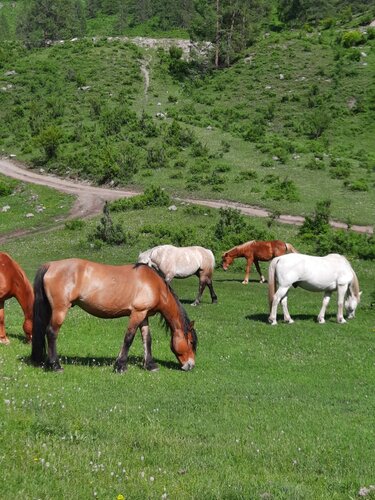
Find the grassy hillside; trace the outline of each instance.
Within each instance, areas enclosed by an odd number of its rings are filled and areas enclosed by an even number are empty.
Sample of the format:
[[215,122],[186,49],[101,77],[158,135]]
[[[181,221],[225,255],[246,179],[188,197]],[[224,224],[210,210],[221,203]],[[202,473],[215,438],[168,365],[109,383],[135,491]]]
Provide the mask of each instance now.
[[[357,223],[373,223],[375,153],[373,139],[375,132],[373,78],[375,63],[374,40],[371,33],[361,35],[360,45],[344,47],[343,36],[349,31],[360,33],[359,26],[347,26],[342,28],[332,27],[322,31],[312,29],[264,33],[258,42],[229,69],[202,74],[202,69],[173,59],[164,51],[138,48],[118,40],[90,39],[29,51],[10,43],[1,45],[0,102],[0,150],[4,153],[16,153],[18,158],[64,175],[84,177],[99,183],[133,184],[139,187],[159,185],[174,193],[200,197],[231,199],[267,207],[276,211],[304,214],[311,213],[318,199],[332,199],[332,217]],[[149,74],[149,87],[145,87],[145,72]]]

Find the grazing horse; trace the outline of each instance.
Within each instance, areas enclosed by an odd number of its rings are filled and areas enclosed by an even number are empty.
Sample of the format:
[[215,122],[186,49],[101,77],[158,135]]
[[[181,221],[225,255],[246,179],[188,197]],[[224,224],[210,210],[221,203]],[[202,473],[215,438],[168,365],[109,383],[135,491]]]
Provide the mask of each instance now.
[[[337,323],[346,323],[343,314],[344,300],[349,319],[354,318],[356,308],[360,301],[359,283],[356,275],[346,258],[338,254],[332,254],[322,257],[312,256],[301,254],[289,254],[274,259],[270,264],[268,280],[270,312],[269,321],[272,325],[276,325],[277,308],[280,300],[283,308],[284,322],[293,323],[287,307],[287,296],[290,286],[299,287],[311,291],[323,291],[324,295],[322,307],[317,318],[318,323],[325,323],[325,312],[330,300],[332,292],[338,290],[338,302]],[[279,286],[276,292],[276,282]]]
[[264,283],[265,279],[261,272],[260,266],[258,261],[269,261],[274,258],[290,252],[299,253],[291,244],[280,240],[264,241],[252,240],[234,247],[226,252],[222,255],[222,266],[225,272],[233,261],[235,258],[244,257],[247,261],[245,273],[245,277],[241,284],[248,284],[249,280],[250,269],[253,263],[253,261],[260,277],[260,282]]
[[4,304],[5,300],[15,297],[19,303],[23,311],[25,319],[23,325],[23,329],[27,339],[30,343],[32,334],[32,322],[34,295],[32,287],[23,270],[7,253],[0,253],[0,343],[8,345],[10,341],[6,335],[4,323]]
[[144,265],[135,265],[112,266],[74,258],[46,263],[40,267],[35,277],[34,286],[35,299],[32,350],[32,360],[37,364],[44,363],[46,351],[45,339],[47,335],[48,353],[45,366],[57,371],[61,370],[56,348],[57,335],[70,307],[77,305],[90,314],[100,318],[116,318],[126,316],[130,317],[123,344],[115,363],[115,368],[119,373],[127,369],[128,352],[138,328],[140,329],[144,346],[144,368],[152,371],[158,368],[152,357],[151,348],[151,338],[148,320],[149,316],[160,313],[171,332],[171,348],[184,371],[194,368],[197,337],[193,326],[174,292],[157,272]]
[[212,278],[215,265],[215,259],[211,250],[198,246],[180,247],[176,247],[172,245],[159,245],[139,254],[138,263],[143,263],[160,271],[164,276],[167,283],[170,283],[174,277],[179,278],[185,278],[194,275],[198,276],[199,280],[199,285],[198,294],[192,305],[199,305],[205,287],[208,286],[210,292],[212,303],[217,303],[217,297],[214,291],[212,283]]

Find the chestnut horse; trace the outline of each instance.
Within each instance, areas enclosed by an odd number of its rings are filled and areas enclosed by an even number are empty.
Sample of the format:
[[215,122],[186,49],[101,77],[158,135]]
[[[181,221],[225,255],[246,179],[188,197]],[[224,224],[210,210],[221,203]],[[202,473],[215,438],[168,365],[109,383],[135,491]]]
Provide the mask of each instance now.
[[48,352],[45,366],[56,371],[61,370],[56,348],[57,335],[70,307],[77,305],[90,314],[100,318],[116,318],[126,316],[130,317],[123,344],[115,363],[115,368],[119,373],[127,369],[128,353],[138,327],[142,335],[144,348],[144,368],[152,371],[158,368],[152,357],[151,348],[151,338],[148,317],[160,312],[171,332],[171,348],[184,371],[194,368],[197,337],[194,328],[176,295],[156,271],[144,265],[134,265],[112,266],[74,258],[46,263],[39,268],[34,281],[35,302],[34,306],[32,351],[31,358],[36,364],[44,363],[46,351],[45,339],[47,335]]
[[252,240],[234,247],[226,252],[222,256],[222,266],[225,272],[233,261],[233,260],[240,257],[244,257],[247,261],[245,272],[245,277],[241,284],[248,284],[249,279],[250,269],[254,261],[258,273],[260,277],[260,282],[264,283],[265,279],[261,272],[260,266],[258,261],[269,261],[275,257],[283,255],[290,252],[299,253],[291,244],[280,240],[266,241],[262,241]]
[[217,297],[213,288],[212,279],[213,273],[215,266],[215,259],[212,251],[203,247],[199,246],[177,247],[172,245],[159,245],[143,252],[139,254],[138,263],[143,263],[160,271],[164,276],[167,283],[170,283],[174,277],[179,278],[184,278],[195,275],[199,278],[199,285],[197,297],[191,305],[195,306],[199,305],[205,287],[208,286],[210,293],[212,303],[217,303]]
[[288,291],[291,286],[300,287],[306,290],[324,293],[323,303],[317,319],[318,323],[325,323],[325,312],[330,300],[332,292],[337,290],[338,300],[337,323],[346,323],[343,314],[344,306],[348,314],[348,319],[354,318],[356,309],[360,301],[361,293],[357,276],[346,258],[338,254],[330,254],[323,257],[300,254],[292,254],[274,258],[269,267],[269,277],[268,281],[270,313],[269,322],[273,325],[277,324],[276,316],[278,305],[281,301],[284,315],[284,322],[293,323],[287,307],[287,299]]
[[34,297],[33,289],[22,268],[6,253],[0,253],[0,343],[8,345],[10,341],[6,335],[4,323],[4,301],[13,297],[18,301],[23,311],[25,319],[23,325],[23,329],[27,339],[30,343],[32,334],[32,321]]

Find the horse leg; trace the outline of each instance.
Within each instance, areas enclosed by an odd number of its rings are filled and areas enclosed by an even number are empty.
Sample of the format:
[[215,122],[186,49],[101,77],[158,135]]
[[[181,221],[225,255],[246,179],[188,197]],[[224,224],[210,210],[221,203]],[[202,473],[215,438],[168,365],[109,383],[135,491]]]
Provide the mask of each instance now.
[[254,259],[254,263],[258,273],[260,277],[260,283],[265,283],[265,278],[262,273],[261,270],[258,260]]
[[287,303],[288,298],[287,293],[281,300],[281,302],[283,310],[284,320],[285,322],[290,324],[294,323],[294,320],[292,319],[288,310]]
[[331,292],[325,292],[323,299],[322,307],[317,318],[318,323],[323,324],[325,323],[325,313],[327,308],[330,301],[331,296]]
[[251,267],[253,262],[253,258],[249,258],[248,260],[247,258],[247,263],[245,271],[245,277],[243,281],[242,280],[242,284],[248,284],[249,280],[250,270]]
[[347,322],[345,321],[343,314],[343,309],[345,296],[348,286],[349,285],[338,285],[337,289],[338,297],[338,307],[337,318],[337,322],[342,324]]
[[157,371],[159,368],[153,359],[152,354],[152,341],[147,317],[142,324],[138,327],[140,328],[143,341],[144,349],[144,369],[151,371]]
[[128,353],[134,338],[135,334],[138,327],[145,319],[147,313],[142,313],[133,311],[130,316],[128,327],[125,335],[122,347],[117,358],[115,362],[114,368],[117,372],[121,373],[127,370]]
[[274,294],[272,302],[271,311],[268,320],[271,325],[276,325],[277,323],[277,308],[279,303],[286,295],[289,289],[289,287],[284,286],[286,287],[279,287],[275,294]]
[[4,301],[1,301],[0,304],[0,344],[9,344],[10,342],[7,336],[6,336],[4,320]]
[[212,281],[211,277],[207,283],[207,285],[209,289],[211,297],[212,304],[217,303],[217,296],[214,290],[212,282]]
[[54,371],[62,371],[63,369],[60,364],[60,362],[57,353],[56,344],[58,333],[65,318],[69,307],[66,307],[62,309],[57,311],[55,309],[52,313],[51,321],[47,327],[46,332],[48,349],[47,354],[46,368],[52,369]]
[[199,283],[198,292],[197,296],[193,303],[190,305],[195,306],[196,306],[200,304],[201,298],[204,290],[206,286],[206,280],[203,278],[198,274],[199,279]]

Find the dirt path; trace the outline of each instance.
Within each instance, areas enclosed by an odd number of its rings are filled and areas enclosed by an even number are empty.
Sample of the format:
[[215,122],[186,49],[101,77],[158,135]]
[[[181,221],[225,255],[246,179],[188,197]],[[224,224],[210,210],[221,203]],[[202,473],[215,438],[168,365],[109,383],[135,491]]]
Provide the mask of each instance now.
[[[101,212],[105,201],[112,201],[121,198],[134,196],[140,192],[134,190],[116,189],[104,188],[93,186],[88,183],[69,180],[54,176],[27,170],[24,165],[14,159],[4,158],[0,158],[0,173],[24,182],[41,185],[56,189],[65,193],[75,195],[76,200],[69,215],[63,220],[75,218],[85,218],[97,215]],[[182,201],[214,208],[230,207],[238,210],[245,215],[256,217],[270,217],[270,212],[264,209],[247,205],[240,203],[221,200],[204,200],[184,198],[176,198],[176,201]],[[32,230],[19,230],[0,236],[0,244],[17,237],[38,232],[44,232],[53,230],[55,228],[41,228]],[[305,219],[300,216],[280,215],[278,220],[283,223],[295,225],[301,225]],[[372,234],[374,230],[372,226],[366,226],[352,225],[351,230],[358,232]],[[338,228],[347,228],[347,224],[337,221],[331,221],[332,226]]]

